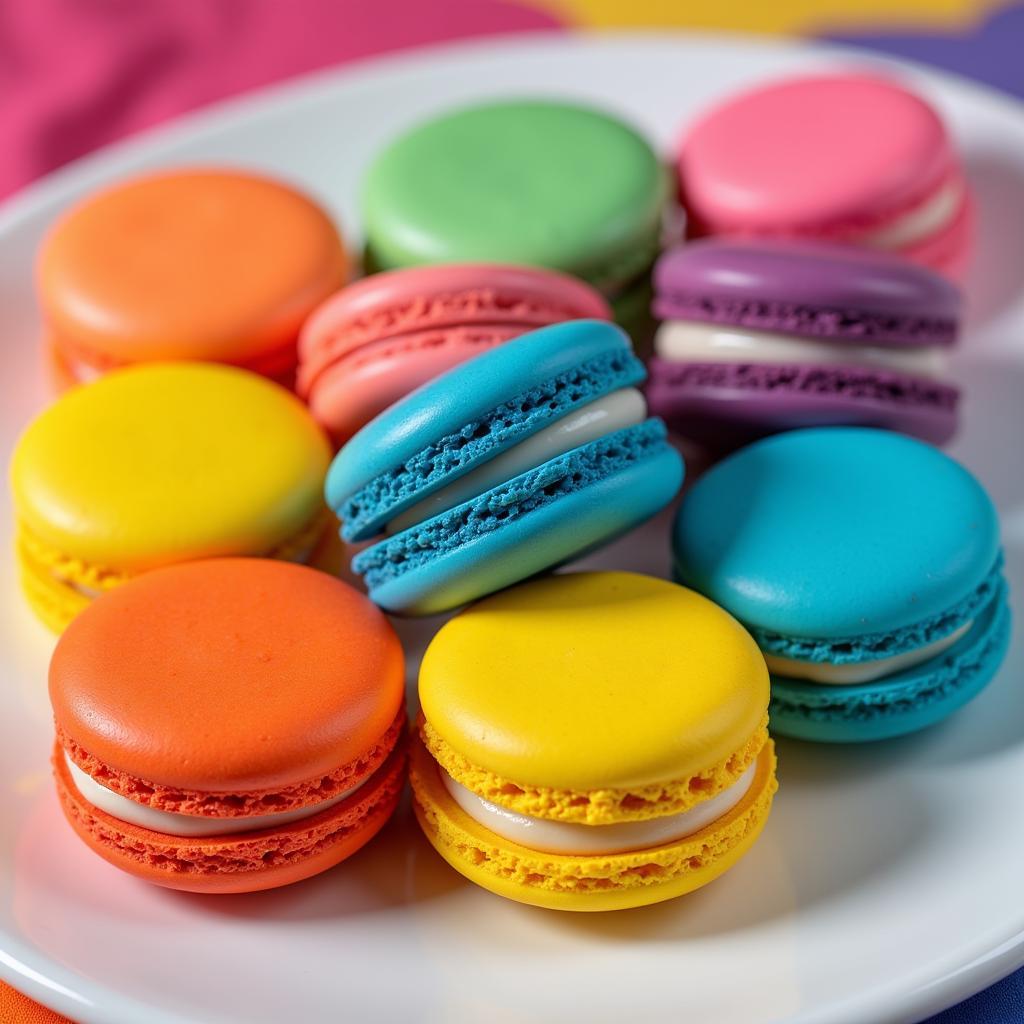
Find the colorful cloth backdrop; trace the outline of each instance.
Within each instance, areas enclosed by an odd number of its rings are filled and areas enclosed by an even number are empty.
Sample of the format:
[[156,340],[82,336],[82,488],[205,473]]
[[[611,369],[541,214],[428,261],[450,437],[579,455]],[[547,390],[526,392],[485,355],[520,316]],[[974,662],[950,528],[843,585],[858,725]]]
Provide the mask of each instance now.
[[[0,0],[0,198],[14,192],[39,176],[106,143],[200,106],[303,72],[440,41],[526,31],[553,32],[623,28],[719,29],[799,35],[850,43],[936,65],[1024,97],[1024,1],[1010,4],[979,0],[721,0],[713,4],[697,0],[254,0]],[[933,1024],[1016,1024],[1024,1019],[1024,971],[934,1019]],[[64,1021],[0,983],[0,1024],[57,1024]]]

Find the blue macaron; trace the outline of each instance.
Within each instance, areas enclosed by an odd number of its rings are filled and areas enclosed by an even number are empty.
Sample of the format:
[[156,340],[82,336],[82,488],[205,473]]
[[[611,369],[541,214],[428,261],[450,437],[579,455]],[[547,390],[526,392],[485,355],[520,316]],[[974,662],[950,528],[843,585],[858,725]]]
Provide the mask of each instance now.
[[352,563],[377,605],[397,614],[427,614],[448,610],[578,556],[635,527],[666,505],[678,491],[683,477],[683,460],[668,442],[663,422],[646,416],[646,403],[638,388],[646,376],[623,331],[602,321],[577,320],[534,331],[485,353],[434,380],[384,412],[352,438],[337,455],[328,473],[325,490],[327,502],[342,521],[341,537],[350,542],[383,537],[357,554]]
[[775,732],[814,741],[845,742],[881,739],[909,733],[939,721],[974,697],[993,677],[1006,654],[1011,630],[996,511],[984,488],[964,467],[928,444],[881,430],[836,427],[793,431],[753,444],[722,461],[697,482],[680,507],[672,535],[676,577],[731,611],[751,631],[765,655],[772,677],[771,723]]

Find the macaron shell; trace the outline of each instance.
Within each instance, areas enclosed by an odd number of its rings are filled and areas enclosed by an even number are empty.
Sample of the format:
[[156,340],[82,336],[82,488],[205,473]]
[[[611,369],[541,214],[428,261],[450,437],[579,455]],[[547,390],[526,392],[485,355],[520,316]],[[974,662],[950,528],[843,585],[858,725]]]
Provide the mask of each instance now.
[[875,682],[847,686],[819,685],[772,676],[771,722],[774,733],[817,742],[863,742],[892,738],[927,728],[963,707],[983,690],[999,670],[1010,644],[1011,620],[1004,586],[985,610],[978,616],[969,632],[949,650],[928,661]]
[[862,74],[800,76],[768,84],[733,97],[706,115],[688,133],[682,144],[679,164],[684,201],[696,220],[713,232],[781,233],[852,236],[884,223],[927,197],[945,182],[956,162],[945,128],[932,107],[893,80]]
[[674,528],[673,541],[679,578],[728,609],[749,627],[788,637],[837,639],[892,632],[941,615],[973,592],[991,572],[1000,551],[997,513],[983,487],[965,468],[929,445],[890,432],[858,428],[832,427],[788,432],[757,442],[728,457],[709,470],[683,499]]
[[214,170],[197,169],[139,178],[91,197],[60,220],[44,243],[39,262],[38,283],[45,318],[58,343],[89,361],[131,362],[184,359],[212,360],[243,365],[255,364],[284,349],[284,362],[294,364],[294,348],[301,322],[318,303],[344,283],[349,262],[334,226],[314,201],[282,183],[254,175]]
[[342,445],[374,418],[421,386],[461,364],[521,333],[517,328],[483,328],[449,328],[443,331],[422,331],[395,341],[384,339],[360,349],[359,353],[332,365],[319,374],[307,400],[314,418]]
[[85,801],[70,776],[59,747],[53,760],[58,792],[64,814],[78,836],[94,851],[109,863],[142,880],[173,889],[204,893],[242,893],[271,889],[306,879],[340,863],[363,847],[389,821],[404,788],[406,761],[404,751],[396,753],[372,780],[346,800],[317,815],[274,830],[263,830],[229,836],[185,839],[154,832],[114,818]]
[[[640,438],[636,455],[604,460],[601,441],[576,450],[484,495],[370,549],[352,561],[354,570],[365,574],[372,600],[394,614],[427,615],[451,609],[583,555],[646,521],[675,497],[683,480],[683,459],[665,440],[662,426],[659,441]],[[403,571],[389,575],[385,566],[378,579],[367,568],[376,551],[387,547],[398,552],[392,559]],[[498,495],[510,495],[529,491],[519,504],[530,508],[519,515],[514,502]],[[411,548],[418,564],[411,567],[401,547]],[[426,556],[431,539],[440,535],[444,539]],[[537,479],[532,488],[521,484],[528,475]],[[625,452],[631,445],[612,441],[614,448]],[[545,488],[560,492],[548,498]],[[565,482],[580,476],[579,485]]]
[[668,251],[659,260],[654,271],[657,315],[664,320],[676,319],[728,323],[768,330],[873,345],[915,346],[953,343],[962,308],[962,294],[946,279],[893,255],[843,245],[803,241],[702,239]]
[[452,867],[479,886],[512,900],[551,909],[578,911],[600,911],[626,909],[652,904],[688,893],[710,882],[736,864],[751,848],[765,824],[776,788],[774,748],[769,740],[758,760],[758,768],[751,789],[735,808],[712,824],[677,843],[626,854],[595,856],[574,856],[539,853],[500,837],[470,818],[449,795],[425,749],[414,740],[411,767],[415,814],[428,840]]
[[737,752],[761,726],[768,698],[767,670],[752,638],[733,618],[700,595],[668,582],[630,573],[567,573],[530,582],[481,601],[442,627],[427,650],[420,671],[419,691],[424,717],[448,744],[479,766],[512,780],[572,790],[622,789],[687,778]]
[[[321,799],[328,778],[340,790],[373,767],[362,762],[391,728],[404,699],[403,654],[397,637],[381,612],[351,586],[307,567],[259,559],[214,559],[146,573],[97,600],[74,621],[58,643],[50,665],[50,694],[56,726],[70,747],[81,747],[91,760],[75,759],[94,776],[102,769],[115,789],[119,772],[147,782],[150,792],[143,802],[174,798],[164,809],[191,812],[183,802],[190,793],[229,796],[236,812],[259,813],[243,806],[246,796],[302,786],[299,805]],[[277,798],[274,810],[290,809]]]
[[897,431],[940,446],[949,442],[957,430],[959,394],[954,387],[932,380],[856,366],[793,364],[678,363],[655,357],[649,363],[650,378],[646,390],[651,412],[660,416],[679,434],[717,450],[732,448],[774,433],[797,429],[830,426],[859,426]]
[[117,571],[136,572],[179,561],[221,555],[269,554],[303,532],[322,510],[321,486],[330,456],[327,440],[302,404],[282,388],[246,371],[216,365],[168,363],[122,370],[67,393],[32,422],[18,441],[10,473],[18,523],[55,552]]
[[325,485],[326,502],[344,521],[344,536],[350,540],[368,539],[380,532],[391,518],[470,469],[546,425],[557,415],[615,389],[637,384],[646,373],[623,331],[603,321],[578,320],[542,328],[500,346],[430,382],[365,426],[336,456],[329,469]]
[[300,388],[306,392],[324,367],[366,345],[422,331],[437,333],[463,326],[521,332],[566,319],[610,319],[610,309],[598,292],[571,276],[537,268],[505,264],[475,263],[418,267],[373,274],[346,287],[319,306],[303,327],[300,342],[301,371]]
[[48,567],[34,560],[28,553],[24,545],[15,540],[15,551],[21,588],[26,599],[36,616],[53,632],[60,634],[73,619],[91,603],[90,598],[66,582],[55,577]]
[[376,260],[385,268],[422,264],[467,261],[498,261],[548,267],[570,272],[602,287],[613,276],[622,284],[638,275],[654,255],[666,193],[664,174],[652,147],[625,123],[588,107],[538,100],[495,102],[447,113],[408,132],[384,151],[368,173],[363,190],[363,220]]

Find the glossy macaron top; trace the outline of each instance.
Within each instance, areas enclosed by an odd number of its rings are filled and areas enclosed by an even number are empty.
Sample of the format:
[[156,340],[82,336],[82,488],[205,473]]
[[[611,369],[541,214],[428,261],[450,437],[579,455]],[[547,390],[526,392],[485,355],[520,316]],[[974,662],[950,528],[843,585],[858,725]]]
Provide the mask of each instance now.
[[784,636],[829,639],[888,633],[942,616],[974,593],[998,564],[999,528],[994,505],[978,481],[962,466],[930,445],[893,433],[869,429],[836,427],[788,432],[756,443],[721,461],[700,479],[681,504],[673,535],[677,577],[724,606],[751,628]]
[[363,184],[363,218],[372,255],[383,268],[439,262],[496,261],[544,266],[571,272],[599,286],[631,279],[653,258],[666,194],[665,175],[651,146],[627,124],[594,108],[559,102],[525,99],[491,102],[443,114],[398,137],[376,160]]
[[332,577],[302,566],[256,559],[212,559],[148,573],[98,599],[75,620],[58,643],[50,667],[50,693],[58,731],[108,767],[160,785],[212,793],[283,788],[325,775],[366,754],[391,726],[404,698],[402,647],[383,614],[357,591]]
[[[326,478],[327,505],[344,514],[347,539],[360,540],[377,534],[390,519],[474,467],[551,422],[570,408],[614,389],[631,386],[643,380],[645,372],[624,332],[608,322],[593,320],[576,320],[539,329],[487,352],[430,382],[368,423],[336,456]],[[392,497],[371,507],[352,508],[353,497],[382,476],[399,485],[388,487]]]
[[775,329],[798,335],[850,338],[875,344],[923,345],[950,344],[955,340],[962,308],[961,292],[942,276],[893,255],[843,245],[805,241],[724,240],[708,238],[675,248],[660,256],[654,272],[656,315],[663,319],[685,319]]
[[320,301],[343,284],[348,269],[346,255],[335,228],[324,211],[308,197],[289,186],[266,177],[234,171],[199,168],[142,177],[96,194],[72,209],[53,227],[40,252],[38,282],[45,318],[57,344],[91,363],[106,364],[175,359],[200,359],[252,366],[294,359],[294,344],[302,321]]
[[957,161],[942,121],[928,103],[893,80],[870,74],[847,73],[803,75],[773,82],[745,91],[709,111],[688,130],[681,145],[680,170],[684,199],[699,223],[713,231],[839,234],[871,229],[926,198],[957,172]]
[[572,276],[520,265],[477,263],[413,267],[375,274],[350,284],[323,303],[305,323],[300,338],[299,391],[306,392],[325,366],[375,342],[400,338],[414,332],[463,328],[492,331],[503,336],[522,332],[560,320],[586,318],[611,319],[611,310],[599,293]]
[[478,602],[443,626],[424,655],[418,690],[425,719],[447,744],[475,765],[515,782],[580,791],[640,787],[683,779],[727,758],[745,745],[763,722],[768,701],[768,675],[753,639],[731,616],[693,592],[668,582],[635,574],[613,572],[561,574],[524,584]]
[[40,414],[24,431],[13,454],[11,480],[18,523],[38,542],[69,557],[130,573],[192,558],[240,554],[269,554],[307,527],[322,508],[322,484],[331,454],[327,441],[302,404],[283,388],[241,368],[199,363],[161,363],[120,370],[66,394]]

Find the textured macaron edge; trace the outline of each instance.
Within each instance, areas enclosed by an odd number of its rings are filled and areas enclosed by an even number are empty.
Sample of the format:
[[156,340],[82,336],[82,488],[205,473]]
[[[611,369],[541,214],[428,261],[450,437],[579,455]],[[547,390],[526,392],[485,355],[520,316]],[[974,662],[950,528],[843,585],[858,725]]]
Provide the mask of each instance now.
[[768,743],[768,717],[766,713],[757,729],[740,748],[721,761],[689,777],[628,789],[575,790],[547,787],[506,778],[472,762],[460,753],[421,717],[414,728],[423,746],[440,767],[465,788],[485,799],[517,813],[548,820],[600,825],[628,821],[641,821],[684,812],[717,795],[738,781]]
[[[146,570],[129,571],[88,561],[44,542],[22,521],[17,521],[15,533],[15,547],[24,591],[40,618],[56,631],[60,631],[94,599],[79,591],[78,587],[102,593],[128,581]],[[334,520],[328,509],[320,508],[297,533],[269,551],[252,553],[253,556],[288,562],[306,563]]]
[[360,552],[352,561],[352,568],[372,590],[482,536],[615,474],[663,450],[667,445],[667,430],[662,421],[652,418],[640,424],[619,430],[550,460],[449,510],[415,525]]
[[822,685],[772,675],[770,712],[775,733],[819,740],[874,739],[900,735],[928,724],[963,706],[986,686],[1000,666],[1010,641],[1011,616],[1004,586],[997,598],[984,610],[969,632],[950,648],[926,662],[873,683],[842,685]]
[[795,335],[809,338],[847,341],[858,344],[924,347],[953,345],[957,339],[959,324],[956,318],[900,315],[862,310],[822,307],[790,303],[784,300],[768,301],[751,298],[726,299],[703,296],[661,286],[657,290],[653,306],[655,316],[664,321],[690,321]]
[[[435,284],[424,280],[422,269],[416,272],[417,291],[401,282],[402,271],[381,274],[349,286],[321,305],[304,324],[299,344],[300,364],[296,390],[307,396],[317,377],[331,366],[343,362],[358,366],[362,361],[393,358],[411,349],[445,344],[453,332],[462,332],[480,344],[569,319],[610,319],[611,312],[602,296],[585,284],[559,272],[490,264],[443,266],[444,279]],[[381,290],[380,296],[353,303],[350,299],[359,288]],[[383,278],[392,278],[395,296],[380,288]],[[465,278],[464,286],[450,282],[455,273]]]
[[651,382],[647,389],[684,392],[691,389],[707,392],[777,393],[786,395],[837,396],[890,406],[924,407],[955,415],[959,399],[959,391],[955,386],[933,379],[857,365],[764,363],[677,362],[656,357],[651,360]]
[[716,875],[716,861],[731,865],[730,853],[748,847],[767,819],[776,788],[774,744],[767,739],[757,756],[757,769],[752,787],[737,806],[701,830],[676,842],[627,853],[603,855],[556,855],[533,850],[498,836],[466,815],[444,788],[437,767],[425,747],[414,740],[409,763],[415,813],[429,841],[458,869],[485,885],[487,876],[502,882],[502,894],[533,902],[532,898],[514,895],[508,888],[534,893],[542,904],[546,895],[572,895],[585,902],[588,897],[598,898],[612,890],[656,891],[659,886],[692,874],[692,885],[675,886],[670,896],[698,887]]
[[[647,374],[643,364],[625,345],[586,361],[506,401],[452,433],[440,437],[397,466],[373,478],[353,493],[334,494],[328,472],[327,499],[343,522],[342,535],[346,541],[365,540],[379,532],[385,523],[413,504],[568,413],[611,392],[643,382]],[[359,435],[351,443],[358,443]]]
[[1003,558],[1002,553],[981,582],[973,591],[941,613],[891,632],[875,632],[851,637],[817,638],[788,636],[749,624],[747,626],[762,652],[802,661],[840,665],[858,663],[885,658],[915,650],[941,640],[975,617],[993,601],[1001,599],[1007,587],[1002,574]]
[[58,744],[78,767],[95,781],[115,793],[141,805],[165,812],[227,819],[300,809],[331,799],[339,793],[360,785],[372,776],[396,749],[402,746],[408,723],[404,700],[387,730],[370,748],[358,757],[338,766],[334,771],[270,790],[251,790],[235,792],[198,791],[141,778],[104,762],[88,751],[63,728],[60,722],[55,723]]
[[364,845],[391,817],[404,787],[408,750],[403,742],[363,787],[341,802],[310,817],[279,827],[221,836],[186,838],[159,833],[118,819],[88,803],[76,787],[57,744],[52,764],[61,806],[71,826],[90,847],[114,865],[157,884],[188,891],[253,891],[296,881],[334,865]]

